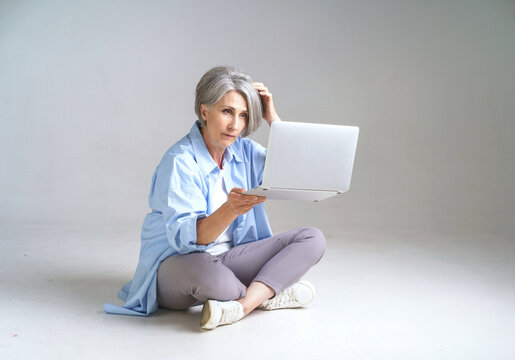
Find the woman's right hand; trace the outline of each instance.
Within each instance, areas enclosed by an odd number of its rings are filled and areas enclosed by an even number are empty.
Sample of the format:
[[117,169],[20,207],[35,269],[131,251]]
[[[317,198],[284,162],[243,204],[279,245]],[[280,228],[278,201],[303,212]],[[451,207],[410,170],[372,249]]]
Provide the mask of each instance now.
[[255,206],[262,203],[267,199],[263,196],[247,195],[242,194],[246,189],[238,188],[233,188],[228,195],[228,199],[227,202],[232,211],[240,215],[244,214],[251,210]]
[[264,109],[263,118],[271,125],[273,121],[281,121],[277,113],[274,105],[272,93],[271,94],[269,90],[263,83],[259,82],[253,82],[254,87],[256,88],[260,96],[263,106],[264,104]]

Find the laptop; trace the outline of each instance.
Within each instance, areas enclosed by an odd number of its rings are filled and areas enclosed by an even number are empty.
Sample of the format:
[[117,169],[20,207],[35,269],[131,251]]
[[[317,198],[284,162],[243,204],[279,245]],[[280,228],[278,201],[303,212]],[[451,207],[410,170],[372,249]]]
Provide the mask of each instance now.
[[344,193],[349,190],[358,138],[359,128],[354,126],[348,126],[280,121],[274,121],[271,127],[268,144],[267,155],[264,170],[262,185],[256,188],[244,192],[243,194],[265,196],[269,199],[288,200],[319,201]]

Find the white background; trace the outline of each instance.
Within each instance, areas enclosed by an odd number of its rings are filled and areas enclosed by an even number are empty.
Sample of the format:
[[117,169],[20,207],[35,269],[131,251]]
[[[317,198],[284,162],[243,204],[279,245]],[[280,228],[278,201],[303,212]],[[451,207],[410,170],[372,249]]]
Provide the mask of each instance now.
[[[78,1],[0,0],[0,333],[0,358],[12,359],[233,359],[291,358],[296,359],[514,359],[515,305],[515,82],[515,4],[514,0],[388,1]],[[277,109],[283,120],[360,126],[360,135],[350,192],[320,203],[268,201],[266,205],[274,233],[303,225],[320,226],[329,242],[325,257],[306,276],[316,285],[318,296],[307,308],[268,312],[256,311],[238,323],[209,332],[199,330],[200,308],[173,312],[162,309],[146,318],[104,314],[103,302],[118,303],[115,292],[132,277],[138,261],[139,240],[152,174],[165,151],[188,132],[194,121],[194,89],[201,76],[211,67],[225,63],[246,69],[254,79],[266,83],[274,95]],[[253,137],[265,145],[269,131],[265,123]]]
[[[392,1],[231,1],[213,2],[159,1],[0,1],[0,220],[6,222],[129,226],[137,232],[148,210],[147,199],[152,173],[167,148],[187,133],[195,119],[193,108],[195,86],[204,72],[215,65],[228,64],[244,69],[257,81],[265,82],[273,93],[277,110],[284,120],[355,125],[361,130],[350,193],[318,204],[269,201],[267,205],[272,226],[369,227],[386,226],[486,232],[507,236],[515,235],[515,140],[515,3],[511,1]],[[266,144],[266,123],[253,137]]]

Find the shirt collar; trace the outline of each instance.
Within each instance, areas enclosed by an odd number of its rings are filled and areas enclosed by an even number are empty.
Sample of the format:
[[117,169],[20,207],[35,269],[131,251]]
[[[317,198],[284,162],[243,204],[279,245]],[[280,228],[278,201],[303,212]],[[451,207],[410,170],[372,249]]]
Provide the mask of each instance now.
[[238,139],[226,149],[226,151],[224,155],[224,156],[228,157],[226,159],[227,163],[231,162],[232,160],[233,159],[238,162],[242,162],[242,160],[238,153],[236,151],[236,144],[240,142],[240,137],[238,137]]
[[[197,120],[193,125],[190,131],[190,138],[192,143],[193,149],[197,162],[198,163],[203,177],[205,177],[211,173],[217,166],[217,165],[212,158],[208,150],[200,131],[200,122]],[[242,160],[235,150],[235,144],[240,142],[240,137],[232,145],[227,148],[224,154],[224,163],[226,164],[230,163],[233,159],[238,162],[242,162]]]

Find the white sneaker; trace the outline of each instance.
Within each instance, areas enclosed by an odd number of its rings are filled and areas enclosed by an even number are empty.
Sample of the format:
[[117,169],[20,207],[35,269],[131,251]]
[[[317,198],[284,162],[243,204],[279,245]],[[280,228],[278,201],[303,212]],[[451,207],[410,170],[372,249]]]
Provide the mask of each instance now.
[[243,318],[244,314],[242,305],[236,301],[224,301],[208,300],[204,305],[201,314],[201,319],[200,324],[202,328],[211,330],[221,325],[231,324]]
[[310,282],[306,280],[299,280],[291,286],[285,289],[272,298],[265,301],[258,307],[261,309],[272,310],[286,308],[293,308],[302,307],[308,304],[316,297],[316,291],[314,285]]

